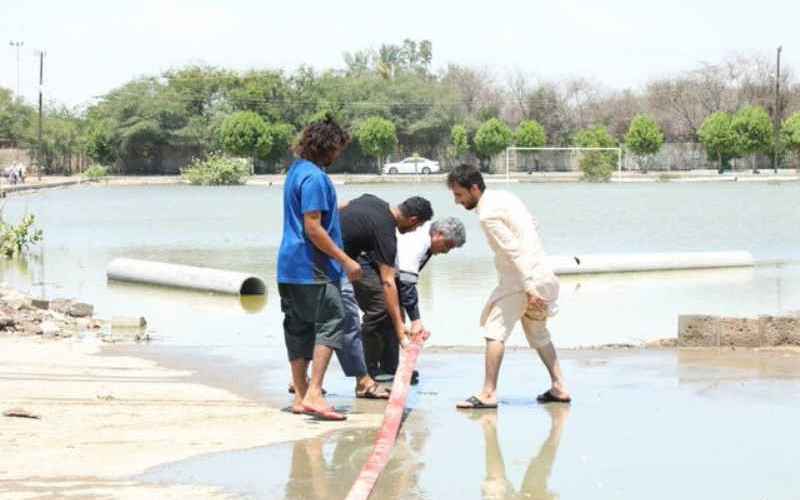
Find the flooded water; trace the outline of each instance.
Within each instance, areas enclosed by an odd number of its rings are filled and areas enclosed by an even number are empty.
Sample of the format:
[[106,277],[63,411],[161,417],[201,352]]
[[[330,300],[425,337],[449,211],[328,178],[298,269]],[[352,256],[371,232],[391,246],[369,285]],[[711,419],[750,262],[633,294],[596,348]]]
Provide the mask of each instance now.
[[[44,192],[7,199],[3,214],[12,221],[27,212],[35,213],[46,237],[37,254],[26,264],[3,263],[3,279],[37,295],[74,297],[95,304],[99,315],[145,315],[162,344],[186,346],[282,346],[281,321],[275,281],[275,258],[281,235],[281,189],[276,187],[238,187],[208,188],[185,186],[116,187],[94,186]],[[549,254],[566,254],[614,252],[750,250],[759,261],[800,261],[800,183],[766,184],[664,184],[640,185],[552,185],[512,184],[509,188],[523,198],[540,221],[543,239]],[[675,335],[678,313],[767,314],[800,307],[800,267],[791,264],[740,270],[626,274],[562,279],[561,311],[551,325],[559,346],[631,342]],[[455,205],[444,185],[338,186],[341,200],[369,191],[396,203],[415,193],[431,199],[437,216],[459,216],[467,226],[468,244],[446,256],[437,256],[423,273],[420,288],[422,316],[432,333],[432,345],[481,345],[478,314],[496,280],[491,255],[474,215]],[[131,285],[108,284],[104,270],[111,259],[122,256],[256,272],[269,284],[267,304],[244,306],[231,297]],[[513,343],[522,343],[522,336],[515,336]]]
[[[691,354],[670,352],[637,354],[565,353],[564,368],[577,399],[570,409],[535,406],[533,396],[546,388],[546,373],[528,352],[509,353],[501,379],[501,409],[491,413],[455,412],[453,403],[479,389],[483,363],[481,353],[426,352],[421,359],[422,384],[412,393],[409,416],[386,474],[381,478],[375,498],[670,498],[791,499],[800,486],[795,470],[800,451],[790,444],[800,413],[796,358],[696,360]],[[5,202],[4,217],[12,221],[34,212],[46,239],[27,263],[2,262],[3,281],[42,297],[74,297],[94,304],[99,317],[144,315],[157,342],[132,349],[136,353],[199,369],[208,380],[249,396],[284,404],[287,376],[275,277],[275,260],[281,234],[281,189],[272,187],[201,188],[185,186],[115,187],[91,186],[12,197]],[[763,264],[752,269],[606,275],[562,279],[561,311],[550,327],[558,347],[641,341],[676,335],[678,313],[753,315],[800,309],[800,184],[664,184],[636,185],[510,185],[540,220],[543,239],[549,254],[748,250]],[[196,458],[149,471],[142,480],[212,484],[254,498],[342,498],[370,450],[375,430],[330,433],[314,440]],[[414,193],[430,198],[437,216],[459,216],[467,226],[468,244],[463,248],[433,259],[420,284],[421,309],[434,346],[481,346],[478,314],[495,281],[491,255],[473,215],[454,205],[445,186],[338,186],[341,200],[369,191],[395,203]],[[108,282],[104,270],[112,258],[125,256],[251,272],[263,276],[268,284],[267,301]],[[355,412],[382,412],[382,403],[352,401],[352,382],[341,377],[336,363],[326,385],[333,403]],[[510,344],[522,345],[523,335],[516,335]]]
[[[616,353],[583,351],[563,354],[563,362],[575,399],[572,405],[536,405],[532,397],[547,386],[546,375],[531,353],[509,353],[503,367],[499,410],[457,411],[453,404],[479,387],[483,359],[479,353],[425,353],[426,367],[408,405],[412,410],[401,430],[391,459],[371,498],[390,499],[625,499],[724,498],[728,500],[793,499],[800,488],[800,478],[795,472],[800,450],[791,444],[800,412],[800,356],[796,355],[739,353],[655,352]],[[140,481],[215,485],[245,498],[343,499],[370,453],[375,437],[375,430],[349,430],[304,441],[235,452],[208,455],[154,468],[136,479]],[[351,409],[356,412],[380,411],[383,405],[373,402]]]

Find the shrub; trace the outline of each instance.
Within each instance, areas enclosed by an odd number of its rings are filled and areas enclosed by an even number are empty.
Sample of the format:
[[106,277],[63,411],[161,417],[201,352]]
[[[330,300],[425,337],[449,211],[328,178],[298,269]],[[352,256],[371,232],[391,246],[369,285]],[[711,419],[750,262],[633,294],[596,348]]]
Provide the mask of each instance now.
[[243,184],[249,173],[249,166],[246,160],[238,158],[230,158],[218,153],[212,153],[204,159],[195,159],[189,166],[182,170],[182,176],[190,183],[194,185],[236,185]]
[[708,157],[718,160],[718,172],[721,173],[725,170],[726,165],[730,159],[738,157],[740,153],[737,143],[737,136],[732,127],[732,117],[728,113],[722,112],[717,112],[707,116],[698,131],[698,135],[701,142],[705,147]]
[[32,245],[37,243],[42,240],[43,236],[42,229],[34,229],[35,220],[35,216],[31,214],[25,215],[19,225],[6,224],[2,219],[2,215],[0,212],[0,254],[7,258],[12,258],[25,252]]
[[509,127],[503,122],[496,118],[491,118],[485,122],[478,128],[474,139],[475,151],[480,160],[484,163],[484,168],[488,170],[491,159],[511,145],[513,138],[513,133]]
[[[617,160],[617,154],[613,151],[589,151],[587,152],[582,152],[579,162],[580,169],[583,173],[583,179],[592,182],[607,182],[611,177],[614,171]],[[582,130],[577,133],[574,140],[575,145],[579,147],[617,147],[615,140],[609,133],[605,127],[599,126]]]
[[94,164],[89,167],[83,172],[83,176],[89,179],[95,180],[108,176],[108,168],[98,164]]
[[640,159],[639,165],[642,172],[645,173],[648,171],[654,155],[658,153],[664,142],[664,135],[657,123],[651,119],[643,115],[637,115],[631,122],[629,129],[625,137],[625,141],[626,147]]

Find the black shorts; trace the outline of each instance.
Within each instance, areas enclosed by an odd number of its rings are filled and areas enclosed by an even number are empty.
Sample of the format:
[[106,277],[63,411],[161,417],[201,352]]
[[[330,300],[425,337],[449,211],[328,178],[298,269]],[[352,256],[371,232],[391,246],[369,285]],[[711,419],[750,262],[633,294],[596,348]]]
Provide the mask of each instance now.
[[289,284],[279,283],[278,287],[281,300],[281,309],[284,314],[283,324],[285,341],[289,360],[304,359],[309,360],[313,359],[313,352],[316,344],[328,346],[333,349],[341,349],[345,315],[339,283],[311,284]]

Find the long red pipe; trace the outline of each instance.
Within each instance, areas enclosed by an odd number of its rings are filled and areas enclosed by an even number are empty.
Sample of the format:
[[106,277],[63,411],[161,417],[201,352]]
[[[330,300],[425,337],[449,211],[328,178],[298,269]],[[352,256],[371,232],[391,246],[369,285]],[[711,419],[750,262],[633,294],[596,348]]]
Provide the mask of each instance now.
[[395,375],[390,398],[385,410],[383,422],[377,436],[373,451],[367,460],[345,500],[367,500],[371,493],[378,479],[388,462],[397,437],[410,387],[410,379],[425,341],[429,335],[426,331],[424,334],[416,336],[408,346],[403,350],[404,355]]

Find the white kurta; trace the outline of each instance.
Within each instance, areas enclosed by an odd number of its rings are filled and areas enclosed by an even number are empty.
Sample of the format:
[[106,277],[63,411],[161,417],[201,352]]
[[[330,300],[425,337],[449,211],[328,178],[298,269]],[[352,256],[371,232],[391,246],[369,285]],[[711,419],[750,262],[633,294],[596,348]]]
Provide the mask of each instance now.
[[495,265],[498,277],[498,284],[490,296],[481,316],[481,325],[485,322],[493,304],[503,298],[516,293],[527,293],[535,295],[546,303],[548,315],[552,316],[557,309],[556,303],[559,293],[559,281],[544,259],[545,253],[538,232],[538,224],[522,201],[512,193],[500,190],[485,190],[476,208],[481,226],[495,255]]

